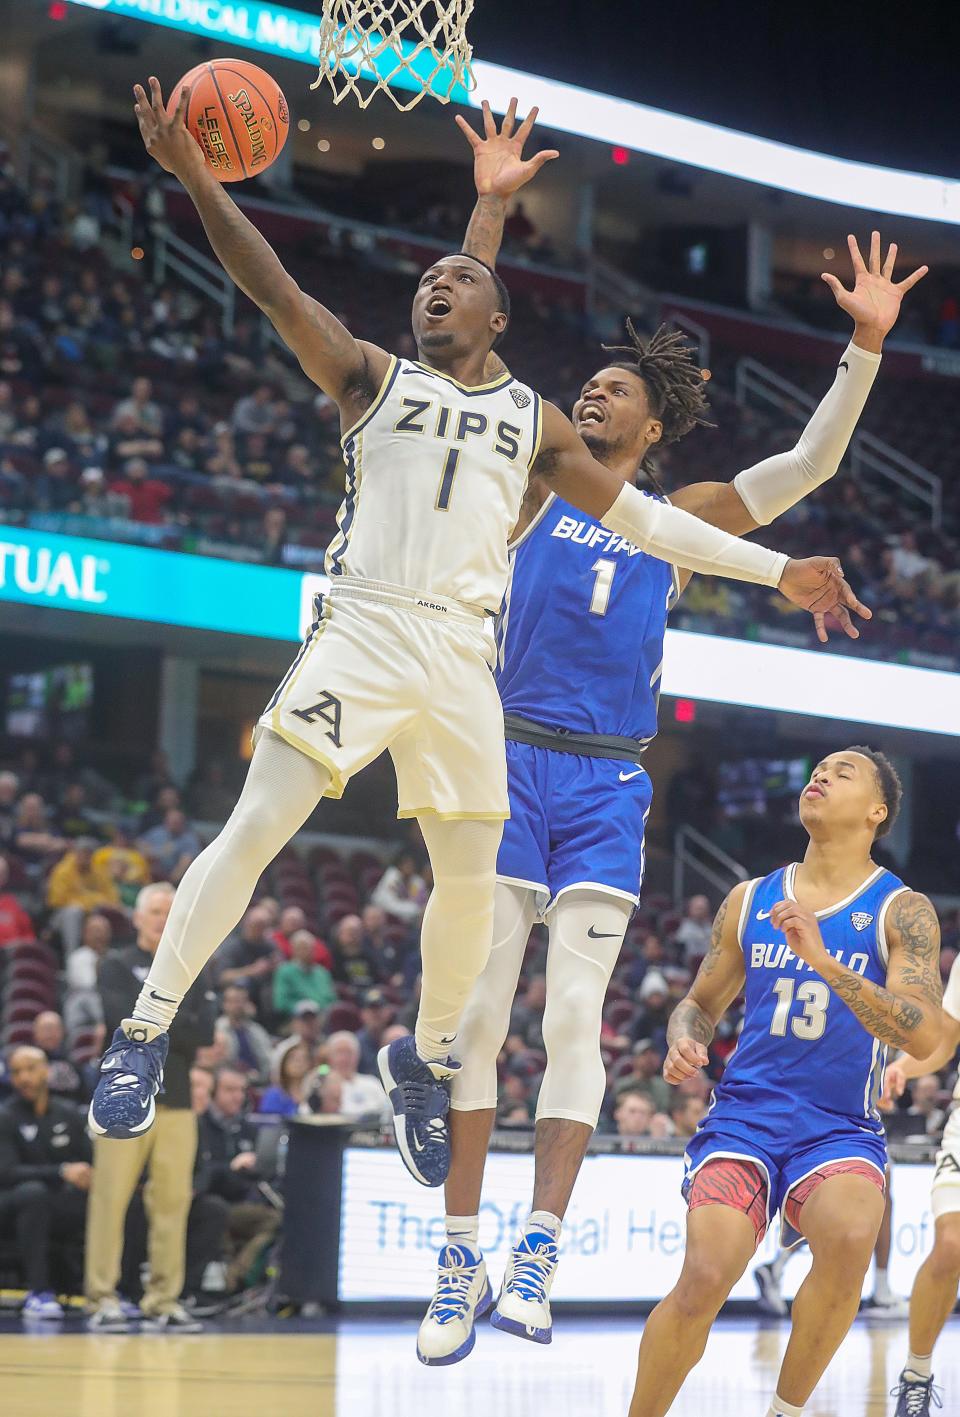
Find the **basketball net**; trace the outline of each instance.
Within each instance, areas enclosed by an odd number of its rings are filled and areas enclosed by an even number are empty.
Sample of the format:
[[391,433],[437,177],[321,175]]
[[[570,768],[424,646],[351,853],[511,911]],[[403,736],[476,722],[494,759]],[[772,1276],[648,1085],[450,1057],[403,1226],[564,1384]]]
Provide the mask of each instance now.
[[[470,67],[472,50],[466,38],[466,28],[475,0],[323,0],[319,47],[320,74],[310,88],[318,88],[328,80],[336,105],[352,92],[363,110],[379,90],[384,90],[401,112],[411,109],[429,92],[441,103],[448,103],[455,87],[471,89],[476,85]],[[408,75],[400,94],[390,86],[400,75]],[[414,96],[406,98],[409,83],[414,82]]]

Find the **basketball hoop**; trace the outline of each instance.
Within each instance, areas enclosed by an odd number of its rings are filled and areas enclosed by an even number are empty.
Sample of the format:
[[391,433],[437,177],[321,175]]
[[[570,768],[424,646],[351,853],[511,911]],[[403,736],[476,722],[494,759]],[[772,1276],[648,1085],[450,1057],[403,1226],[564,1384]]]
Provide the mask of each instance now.
[[[465,30],[475,0],[323,0],[319,47],[320,70],[312,89],[328,80],[336,105],[352,92],[363,110],[379,90],[384,90],[402,112],[411,109],[429,92],[441,103],[448,103],[457,88],[470,90],[476,85],[470,67],[472,52]],[[405,102],[391,86],[395,82],[404,90],[415,89],[414,96]]]

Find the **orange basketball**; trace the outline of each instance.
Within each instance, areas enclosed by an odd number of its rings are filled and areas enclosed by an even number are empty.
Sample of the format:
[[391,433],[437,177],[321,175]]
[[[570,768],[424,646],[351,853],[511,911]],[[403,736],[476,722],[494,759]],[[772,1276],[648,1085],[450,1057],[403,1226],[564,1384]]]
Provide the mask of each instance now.
[[281,152],[289,130],[289,110],[283,93],[273,78],[258,66],[241,60],[217,59],[199,65],[188,72],[172,90],[167,107],[172,115],[184,87],[190,90],[185,117],[186,126],[200,146],[208,165],[222,183],[239,181],[265,171]]

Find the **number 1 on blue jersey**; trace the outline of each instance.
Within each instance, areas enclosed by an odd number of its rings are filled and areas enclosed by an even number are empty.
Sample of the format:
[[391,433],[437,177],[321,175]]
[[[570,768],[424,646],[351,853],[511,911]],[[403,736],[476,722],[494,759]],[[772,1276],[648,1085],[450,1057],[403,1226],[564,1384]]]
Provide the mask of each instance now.
[[617,563],[613,560],[601,558],[595,562],[591,569],[596,575],[593,591],[589,608],[590,613],[602,616],[607,612],[612,585]]

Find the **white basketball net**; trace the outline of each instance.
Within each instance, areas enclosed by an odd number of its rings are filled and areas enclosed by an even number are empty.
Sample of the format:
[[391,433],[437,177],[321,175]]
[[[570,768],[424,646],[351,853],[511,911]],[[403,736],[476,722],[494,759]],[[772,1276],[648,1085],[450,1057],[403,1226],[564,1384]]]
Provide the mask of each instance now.
[[[402,112],[411,109],[429,92],[442,103],[450,102],[450,90],[460,84],[471,90],[475,84],[470,67],[472,52],[465,31],[475,0],[323,0],[319,47],[320,70],[312,89],[328,80],[337,105],[350,93],[354,93],[361,108],[366,108],[378,90],[384,90]],[[403,72],[412,75],[418,85],[410,98],[407,89],[395,90],[390,84]]]

